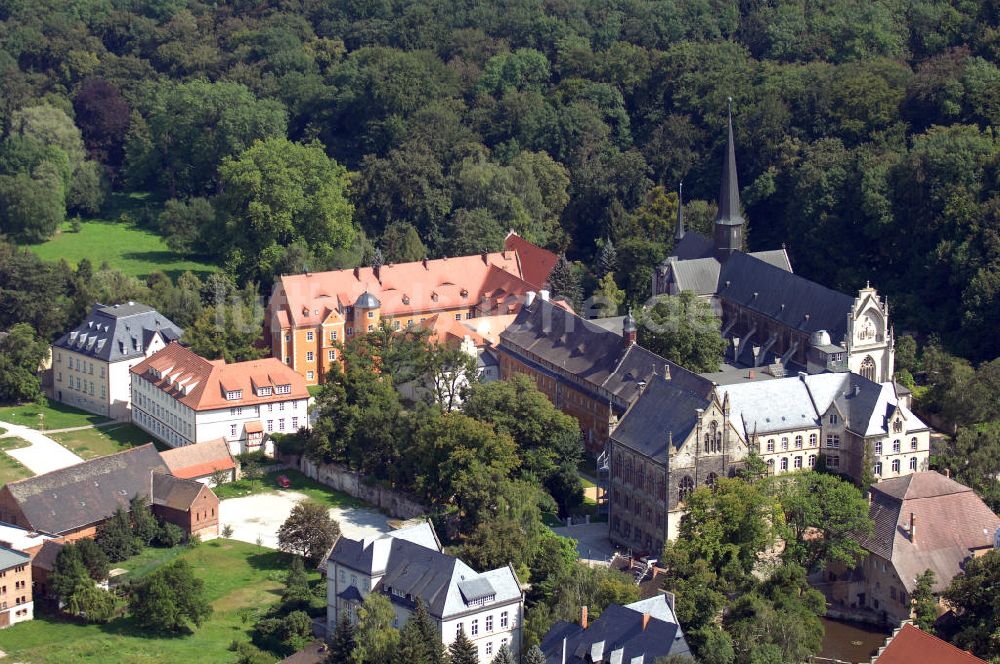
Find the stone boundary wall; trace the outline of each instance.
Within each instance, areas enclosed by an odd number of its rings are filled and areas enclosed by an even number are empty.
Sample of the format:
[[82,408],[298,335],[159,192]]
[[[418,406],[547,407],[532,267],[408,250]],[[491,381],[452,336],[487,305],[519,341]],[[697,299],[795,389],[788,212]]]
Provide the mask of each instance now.
[[399,491],[374,485],[369,485],[364,482],[364,476],[359,473],[346,469],[336,464],[318,464],[302,456],[297,459],[293,457],[288,459],[290,466],[299,470],[308,477],[320,483],[376,506],[388,513],[392,518],[409,519],[427,514],[429,510],[411,496]]

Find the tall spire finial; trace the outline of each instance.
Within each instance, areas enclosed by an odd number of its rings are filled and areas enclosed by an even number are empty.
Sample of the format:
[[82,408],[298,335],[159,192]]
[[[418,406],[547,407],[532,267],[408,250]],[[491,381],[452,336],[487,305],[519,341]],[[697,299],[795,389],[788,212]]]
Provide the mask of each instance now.
[[718,210],[715,220],[715,243],[716,257],[722,260],[735,252],[743,249],[743,230],[744,220],[740,211],[739,187],[736,165],[732,117],[732,98],[729,96],[727,107],[727,122],[728,128],[726,151],[724,158],[718,203]]
[[678,187],[678,207],[675,234],[674,238],[675,242],[679,242],[683,239],[685,232],[683,216],[683,182],[681,181]]

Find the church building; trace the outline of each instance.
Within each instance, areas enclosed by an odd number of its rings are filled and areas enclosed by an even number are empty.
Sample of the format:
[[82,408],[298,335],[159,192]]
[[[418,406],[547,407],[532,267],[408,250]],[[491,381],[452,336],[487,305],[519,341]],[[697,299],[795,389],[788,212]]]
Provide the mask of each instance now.
[[891,381],[894,371],[894,342],[887,302],[870,286],[860,289],[856,297],[838,292],[794,274],[786,250],[744,252],[745,221],[741,215],[731,112],[728,125],[728,136],[713,239],[685,229],[682,209],[679,205],[673,253],[653,271],[652,296],[674,295],[686,290],[708,299],[722,321],[722,332],[729,342],[726,361],[741,368],[776,365],[815,374],[828,371],[857,373],[876,383]]

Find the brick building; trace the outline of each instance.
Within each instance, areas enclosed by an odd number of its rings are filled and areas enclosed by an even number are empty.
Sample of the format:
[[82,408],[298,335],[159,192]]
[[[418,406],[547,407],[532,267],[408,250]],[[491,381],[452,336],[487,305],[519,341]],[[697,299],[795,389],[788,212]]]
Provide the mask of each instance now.
[[636,344],[636,326],[630,317],[625,317],[620,335],[605,329],[549,301],[544,291],[538,297],[531,293],[514,321],[501,335],[497,348],[502,379],[519,373],[530,376],[556,407],[579,420],[586,449],[596,455],[603,451],[610,431],[616,421],[640,395],[643,387],[657,374],[671,373],[677,381],[711,384],[697,376]]
[[32,571],[30,555],[26,553],[0,546],[0,628],[4,628],[17,623],[33,619]]
[[[282,276],[275,284],[265,315],[265,338],[269,340],[272,355],[294,369],[311,385],[321,382],[338,358],[338,345],[355,335],[376,329],[383,320],[396,329],[418,325],[436,314],[464,320],[486,315],[512,313],[518,309],[526,293],[540,287],[527,279],[544,281],[556,256],[513,235],[506,242],[518,248],[478,255],[363,267],[345,270]],[[522,253],[529,259],[522,264]]]
[[205,483],[190,479],[183,479],[161,473],[154,473],[153,478],[153,488],[152,509],[155,514],[170,523],[177,525],[186,533],[192,536],[217,536],[219,532],[219,499]]
[[[8,484],[0,490],[0,520],[18,527],[71,541],[94,536],[98,525],[111,517],[118,508],[129,509],[131,500],[138,496],[150,497],[152,513],[174,522],[187,532],[209,534],[218,524],[218,500],[207,486],[193,480],[174,478],[152,444],[141,446]],[[189,516],[181,517],[180,512],[189,512]]]

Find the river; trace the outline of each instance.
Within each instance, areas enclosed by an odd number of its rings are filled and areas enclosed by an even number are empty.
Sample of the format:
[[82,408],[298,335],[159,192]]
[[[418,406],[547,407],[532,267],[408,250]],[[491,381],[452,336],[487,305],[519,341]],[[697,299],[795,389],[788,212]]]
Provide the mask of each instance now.
[[823,645],[820,656],[832,660],[839,660],[845,662],[869,664],[873,655],[877,648],[883,645],[888,633],[868,625],[844,622],[821,617],[825,630]]

